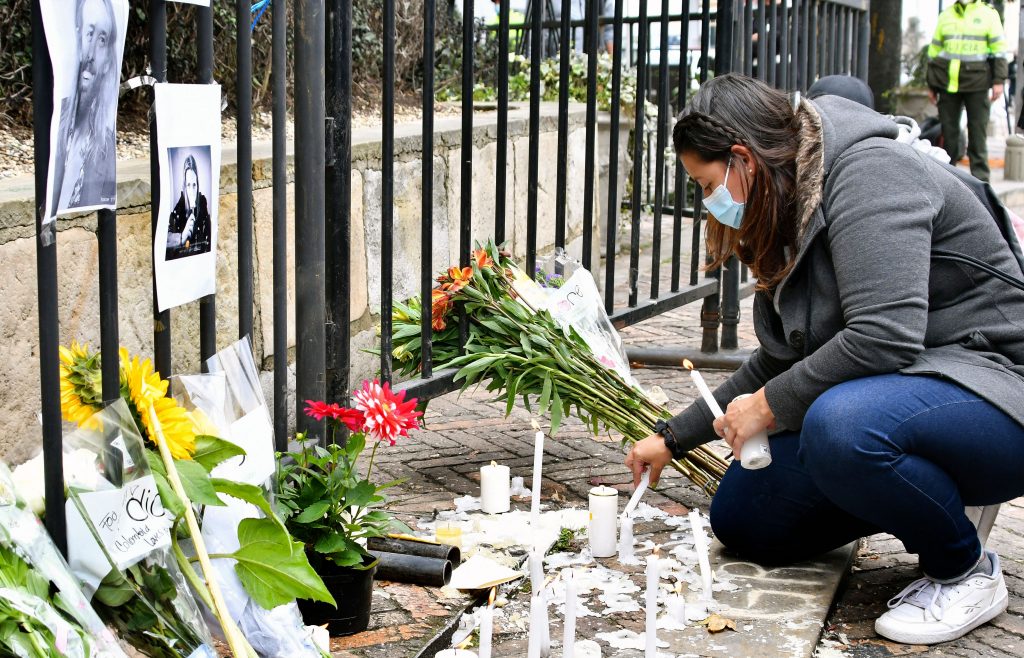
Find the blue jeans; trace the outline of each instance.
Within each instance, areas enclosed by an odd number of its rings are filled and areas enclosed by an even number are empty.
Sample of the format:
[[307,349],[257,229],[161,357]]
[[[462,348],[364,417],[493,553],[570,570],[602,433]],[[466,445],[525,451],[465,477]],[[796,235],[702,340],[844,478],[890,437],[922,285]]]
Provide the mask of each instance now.
[[1024,428],[991,404],[953,383],[938,378],[892,374],[845,382],[825,392],[810,406],[801,432],[781,432],[771,438],[772,465],[753,471],[731,464],[710,507],[711,528],[728,549],[756,562],[781,564],[810,558],[867,535],[886,531],[902,541],[908,552],[919,554],[919,565],[926,575],[942,580],[956,578],[972,569],[982,550],[975,529],[965,515],[963,507],[1002,503],[1024,494]]

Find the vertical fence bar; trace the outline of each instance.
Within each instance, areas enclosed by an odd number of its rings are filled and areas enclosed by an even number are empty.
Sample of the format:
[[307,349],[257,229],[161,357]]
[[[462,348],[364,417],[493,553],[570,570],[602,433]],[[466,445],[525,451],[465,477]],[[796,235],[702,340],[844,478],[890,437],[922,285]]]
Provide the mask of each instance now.
[[[740,314],[739,301],[739,260],[733,255],[726,262],[722,276],[722,324],[721,347],[725,349],[735,349],[738,345],[737,329]],[[733,42],[733,3],[727,0],[719,3],[717,19],[717,35],[716,52],[728,52]],[[781,19],[776,11],[774,18],[772,37],[773,45],[779,37],[778,29],[785,31],[785,13]],[[729,57],[716,57],[716,76],[731,72]],[[778,83],[785,68],[783,65],[776,79]],[[782,44],[782,53],[785,53],[785,40]],[[774,56],[772,58],[774,70]]]
[[[114,210],[98,210],[97,240],[98,244],[100,333],[101,368],[101,390],[104,406],[120,399],[118,304],[117,245],[116,214]],[[116,485],[120,485],[122,481],[121,459],[109,443],[105,446],[104,461],[107,479]]]
[[773,0],[763,0],[769,3],[768,10],[768,33],[764,36],[768,37],[767,50],[767,83],[775,87],[777,68],[776,64],[778,28],[778,4]]
[[621,92],[623,0],[615,0],[613,30],[612,101],[610,111],[610,134],[608,172],[608,192],[606,225],[605,278],[605,311],[612,314],[614,307],[614,301],[616,246],[616,237],[620,210],[618,202],[618,172],[620,116],[621,105],[618,101]]
[[[434,105],[434,59],[436,0],[424,0],[424,31],[422,109],[422,145],[421,249],[421,275],[420,280],[421,302],[421,378],[430,378],[433,372],[432,339],[433,235],[433,205]],[[507,128],[507,89],[503,113],[499,102],[499,137],[498,150],[499,154],[498,177],[502,184],[497,203],[504,205],[504,140],[500,134],[503,117]],[[503,33],[507,43],[508,25],[507,8],[508,0],[503,0],[502,18],[504,22]],[[504,239],[504,216],[496,219],[496,236],[499,225],[502,231],[500,242]]]
[[780,89],[787,89],[791,86],[790,77],[790,63],[789,63],[791,44],[790,39],[790,18],[788,0],[780,0],[781,8],[781,19],[780,36],[781,40],[780,63],[780,74],[778,78]]
[[818,66],[819,42],[818,38],[819,26],[819,4],[818,0],[807,0],[808,12],[807,11],[808,24],[806,44],[807,52],[807,73],[804,79],[806,88],[809,88],[818,77]]
[[[252,158],[252,73],[251,0],[237,0],[237,19],[236,32],[237,68],[236,78],[238,115],[237,120],[237,139],[238,269],[239,338],[251,336],[253,331],[253,227]],[[216,341],[216,331],[214,326],[212,340]]]
[[795,88],[805,92],[807,47],[806,41],[807,25],[807,6],[805,0],[794,0],[794,38],[796,45],[795,58],[793,64],[793,78],[795,82]]
[[[508,89],[509,71],[508,67],[510,30],[509,25],[509,0],[499,0],[498,54],[496,87],[498,92],[497,127],[495,196],[494,241],[499,245],[505,241],[506,225],[507,163],[508,135]],[[426,59],[428,54],[424,51],[424,66],[426,74]],[[433,63],[433,52],[430,56],[431,67]],[[424,140],[429,133],[424,129]],[[428,98],[424,86],[424,99]],[[433,82],[433,70],[429,74]],[[430,30],[433,37],[433,25]],[[429,4],[433,0],[426,0]]]
[[287,449],[288,357],[287,253],[287,147],[286,143],[287,99],[286,41],[287,37],[287,5],[282,1],[271,7],[272,29],[272,60],[273,202],[273,287],[274,413],[275,451],[282,452]]
[[[674,184],[672,261],[671,278],[671,292],[677,292],[680,287],[681,272],[682,222],[683,209],[686,204],[686,180],[685,171],[677,158],[674,162],[675,176]],[[684,55],[687,47],[689,35],[689,2],[682,2],[682,9],[680,31],[680,68],[677,115],[685,109],[689,84],[689,65]],[[695,214],[694,223],[699,223]]]
[[67,546],[64,493],[59,371],[59,327],[56,225],[48,227],[54,234],[54,240],[44,247],[41,239],[46,201],[47,173],[50,154],[50,121],[53,110],[53,87],[51,61],[44,32],[39,0],[32,3],[33,93],[34,165],[35,179],[37,294],[38,298],[40,374],[44,469],[44,486],[46,505],[46,527],[57,548],[66,556]]
[[700,67],[700,75],[699,80],[702,85],[706,81],[709,75],[710,39],[710,0],[703,0],[701,20],[701,46]]
[[390,382],[392,378],[392,331],[394,200],[394,101],[395,67],[395,0],[384,0],[383,25],[383,80],[382,115],[382,205],[381,248],[382,256],[380,265],[381,287],[381,306],[380,310],[381,330],[381,380]]
[[592,255],[594,220],[594,211],[596,155],[596,125],[597,121],[596,94],[597,59],[605,47],[599,34],[598,20],[599,8],[597,2],[588,2],[586,8],[586,36],[584,40],[589,46],[587,62],[586,133],[584,183],[582,263],[584,267],[593,272]]
[[[753,76],[754,46],[753,38],[754,28],[753,0],[743,0],[744,24],[744,30],[743,34],[744,44],[744,67],[743,72],[748,76]],[[684,0],[684,7],[688,8],[689,0]]]
[[766,0],[759,0],[757,14],[757,32],[758,36],[757,49],[757,78],[762,81],[767,81],[767,76],[766,69],[768,56],[767,51],[768,37],[766,33],[767,26],[766,11]]
[[669,117],[668,31],[669,25],[669,0],[662,0],[662,8],[659,31],[659,64],[658,97],[658,113],[656,131],[655,188],[653,228],[651,255],[651,287],[650,298],[655,299],[659,296],[660,280],[661,238],[662,218],[666,180],[665,160],[666,138],[666,127]]
[[[200,85],[213,83],[213,14],[211,6],[197,6],[196,11],[196,30],[198,77]],[[206,361],[216,353],[216,294],[209,294],[199,299],[200,345],[201,368],[203,372],[207,372]],[[239,172],[241,169],[242,148],[238,148]],[[246,0],[240,0],[239,5],[245,4],[248,12],[248,4]],[[239,176],[239,193],[241,194],[241,176]]]
[[643,172],[645,108],[647,74],[647,49],[648,39],[647,2],[641,2],[639,9],[639,30],[637,56],[637,80],[633,142],[634,142],[631,210],[632,214],[630,241],[630,260],[628,276],[628,306],[635,307],[638,301],[641,196],[641,187]]
[[[166,13],[166,4],[164,0],[150,0],[149,8],[151,59],[154,79],[158,82],[167,82]],[[171,376],[171,313],[169,309],[162,312],[157,311],[156,283],[154,275],[153,286],[154,324],[154,360],[156,370],[164,377]],[[150,121],[151,206],[152,234],[155,241],[159,210],[160,192],[160,174],[158,160],[157,130],[155,112],[151,112]]]
[[530,5],[530,84],[528,152],[527,211],[526,262],[527,274],[532,277],[536,267],[538,188],[540,106],[540,66],[542,58],[542,18],[544,11],[542,3],[538,0],[534,0]]
[[833,4],[829,3],[829,45],[829,59],[830,61],[829,74],[838,74],[840,57],[839,40],[840,35],[838,27],[839,19],[837,6]]
[[[325,277],[325,105],[324,82],[325,60],[325,20],[324,3],[320,0],[296,0],[295,5],[295,239],[296,283],[296,409],[297,429],[322,442],[324,438],[323,425],[302,413],[302,402],[307,399],[319,400],[325,397],[326,320]],[[348,324],[348,317],[334,315],[335,324]],[[331,5],[336,9],[350,4],[344,0],[334,0]],[[337,224],[332,226],[332,242],[339,234]],[[346,262],[342,271],[346,280],[348,275]],[[346,343],[339,348],[346,353],[348,348]]]
[[[473,105],[475,20],[473,2],[468,2],[463,5],[462,103],[461,110],[462,125],[461,136],[461,182],[459,246],[459,267],[468,267],[470,263],[472,212],[473,139]],[[468,316],[460,310],[459,321],[460,345],[465,345],[468,339]]]
[[868,61],[870,37],[870,21],[869,12],[865,9],[860,11],[860,15],[858,28],[859,34],[858,50],[857,54],[858,62],[858,75],[862,80],[866,81],[868,76]]
[[[325,166],[326,183],[325,216],[325,233],[328,242],[324,253],[326,280],[324,284],[327,305],[325,317],[326,355],[326,395],[329,400],[344,403],[348,398],[351,360],[350,351],[350,314],[351,214],[351,96],[352,24],[351,3],[345,0],[332,0],[328,8],[327,39],[329,45],[325,64],[326,82],[326,125],[332,128],[325,137],[325,144],[329,154]],[[299,145],[296,141],[296,180],[298,176]],[[296,254],[298,258],[298,223],[296,223]],[[297,395],[297,402],[307,399]],[[381,258],[390,258],[390,254],[384,253]],[[342,431],[341,441],[348,439]]]
[[[557,159],[555,200],[555,248],[564,248],[565,244],[568,142],[568,121],[570,34],[571,0],[561,0],[559,35],[559,69]],[[561,266],[556,263],[556,270],[561,274]]]

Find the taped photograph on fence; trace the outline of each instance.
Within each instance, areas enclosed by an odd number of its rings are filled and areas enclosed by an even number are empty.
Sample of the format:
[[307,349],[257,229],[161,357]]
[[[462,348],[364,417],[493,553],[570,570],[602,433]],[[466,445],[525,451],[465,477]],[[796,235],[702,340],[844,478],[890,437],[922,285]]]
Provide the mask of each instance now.
[[53,234],[53,221],[59,215],[116,207],[116,121],[120,75],[128,13],[128,0],[41,0],[40,5],[48,47],[53,65],[53,112],[51,122],[51,147],[42,238],[47,245]]
[[161,311],[190,302],[215,292],[219,183],[221,153],[220,144],[220,85],[156,84],[155,103],[160,184],[160,201],[153,248],[158,307]]

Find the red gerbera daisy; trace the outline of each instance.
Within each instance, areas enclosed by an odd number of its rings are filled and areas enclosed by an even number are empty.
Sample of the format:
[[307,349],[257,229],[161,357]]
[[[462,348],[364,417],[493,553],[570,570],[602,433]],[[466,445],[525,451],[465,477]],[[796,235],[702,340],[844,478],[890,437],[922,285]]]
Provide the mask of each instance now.
[[419,429],[418,418],[423,414],[415,410],[416,398],[405,401],[405,390],[397,393],[392,392],[388,383],[381,384],[375,379],[374,381],[364,381],[362,389],[353,392],[354,405],[364,416],[364,432],[380,441],[388,441],[389,445],[395,445],[398,436],[408,436],[409,429]]

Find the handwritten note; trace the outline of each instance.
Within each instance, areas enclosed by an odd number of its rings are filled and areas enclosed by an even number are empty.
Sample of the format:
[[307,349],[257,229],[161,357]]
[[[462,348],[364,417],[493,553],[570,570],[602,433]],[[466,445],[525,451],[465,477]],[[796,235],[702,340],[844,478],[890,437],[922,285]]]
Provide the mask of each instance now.
[[[118,568],[124,569],[138,562],[154,551],[169,545],[172,516],[163,508],[154,479],[151,475],[126,483],[121,489],[79,493],[83,506],[105,549]],[[69,546],[69,561],[76,574],[86,583],[86,590],[91,593],[110,570],[110,565],[72,500],[68,500],[66,508],[69,537],[76,538]]]

